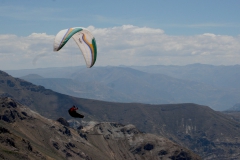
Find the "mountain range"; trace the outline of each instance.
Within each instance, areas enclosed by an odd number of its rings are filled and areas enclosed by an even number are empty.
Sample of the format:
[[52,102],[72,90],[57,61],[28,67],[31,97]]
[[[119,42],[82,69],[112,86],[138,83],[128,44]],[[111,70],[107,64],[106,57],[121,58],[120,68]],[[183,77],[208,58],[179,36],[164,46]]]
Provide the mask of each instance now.
[[130,67],[132,68],[149,73],[159,73],[170,76],[176,78],[188,80],[202,83],[206,84],[220,88],[223,88],[240,89],[240,65],[229,65],[227,66],[223,65],[217,66],[205,64],[201,64],[197,63],[196,64],[192,64],[183,66],[172,65],[168,66],[161,65],[143,66],[134,66]]
[[13,76],[17,76],[28,81],[33,83],[55,91],[61,93],[77,97],[115,102],[132,102],[152,104],[192,103],[194,103],[208,106],[215,110],[221,111],[226,110],[239,103],[240,95],[240,91],[238,88],[240,77],[239,66],[217,66],[194,64],[195,65],[181,66],[151,66],[139,67],[135,66],[129,67],[114,67],[110,66],[106,67],[96,67],[89,69],[82,67],[51,68],[41,69],[27,70],[9,71]]
[[178,144],[184,146],[198,154],[204,159],[239,159],[240,147],[239,136],[240,126],[239,122],[231,116],[222,112],[215,111],[207,106],[190,103],[172,104],[157,105],[155,104],[131,103],[125,103],[109,102],[97,100],[73,97],[52,91],[41,86],[37,86],[31,83],[21,79],[12,77],[8,73],[0,71],[0,93],[1,97],[12,97],[18,102],[41,114],[41,115],[51,119],[55,119],[62,117],[68,120],[73,119],[68,115],[67,111],[73,104],[77,106],[80,112],[85,115],[84,121],[117,122],[126,125],[134,124],[142,133],[151,133],[165,137]]

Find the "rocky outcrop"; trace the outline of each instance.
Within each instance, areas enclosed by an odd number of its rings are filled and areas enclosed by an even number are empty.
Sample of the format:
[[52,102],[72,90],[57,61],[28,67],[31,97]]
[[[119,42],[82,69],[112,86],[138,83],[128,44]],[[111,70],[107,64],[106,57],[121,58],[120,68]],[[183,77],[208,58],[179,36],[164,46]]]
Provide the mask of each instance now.
[[65,119],[61,117],[62,118],[58,118],[57,121],[63,125],[69,127],[70,126],[66,119]]
[[150,134],[140,132],[134,125],[123,125],[116,123],[105,122],[103,123],[91,122],[80,131],[79,131],[82,136],[85,132],[85,138],[95,146],[99,147],[99,149],[108,153],[108,156],[114,159],[174,159],[178,160],[183,159],[202,159],[196,155],[189,150],[183,147],[181,147],[169,140],[165,138]]
[[23,111],[21,112],[20,112],[16,109],[19,104],[19,103],[16,102],[12,99],[8,97],[4,97],[6,98],[2,98],[2,100],[0,104],[1,108],[2,108],[0,114],[0,119],[6,122],[11,123],[15,122],[17,120],[23,120],[27,118],[31,118],[27,115],[27,113]]

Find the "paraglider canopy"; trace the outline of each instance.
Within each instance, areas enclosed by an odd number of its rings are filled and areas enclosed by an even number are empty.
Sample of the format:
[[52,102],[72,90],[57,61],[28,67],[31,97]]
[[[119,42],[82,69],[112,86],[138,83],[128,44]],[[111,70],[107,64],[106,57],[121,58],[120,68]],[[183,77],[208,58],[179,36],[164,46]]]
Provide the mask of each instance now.
[[75,27],[73,28],[65,29],[58,32],[56,36],[55,37],[53,48],[54,51],[58,51],[67,43],[70,38],[73,38],[76,43],[81,51],[84,57],[86,64],[87,67],[90,68],[94,65],[97,57],[97,47],[95,39],[91,33],[91,32],[86,29],[87,28],[79,27]]

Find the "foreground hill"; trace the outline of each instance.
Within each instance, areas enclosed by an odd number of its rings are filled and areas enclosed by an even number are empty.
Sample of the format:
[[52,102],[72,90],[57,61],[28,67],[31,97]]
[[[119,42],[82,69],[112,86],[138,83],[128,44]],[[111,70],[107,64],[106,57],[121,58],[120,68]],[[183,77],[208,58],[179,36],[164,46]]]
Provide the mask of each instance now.
[[230,117],[220,112],[215,111],[206,106],[199,105],[188,103],[182,104],[160,105],[154,105],[135,103],[117,103],[78,98],[73,97],[57,93],[40,86],[37,86],[23,80],[14,78],[4,72],[0,72],[0,95],[12,97],[23,104],[29,106],[32,110],[37,111],[42,115],[52,119],[63,117],[68,120],[72,118],[68,115],[67,111],[73,103],[78,107],[80,112],[86,116],[85,121],[92,120],[114,122],[119,122],[123,124],[133,124],[142,131],[157,134],[168,138],[192,150],[200,155],[205,159],[235,159],[240,158],[240,143],[239,139],[240,126],[239,122],[235,121]]
[[87,125],[80,130],[73,129],[56,121],[45,118],[16,102],[10,98],[0,98],[0,158],[5,159],[34,160],[39,159],[51,160],[56,159],[61,160],[65,159],[74,160],[82,159],[91,160],[119,160],[123,159],[136,160],[149,159],[156,160],[169,159],[180,160],[185,159],[200,160],[200,157],[188,150],[175,144],[168,139],[150,134],[141,133],[139,130],[132,125],[126,125],[126,126],[116,123],[98,123],[94,122]]

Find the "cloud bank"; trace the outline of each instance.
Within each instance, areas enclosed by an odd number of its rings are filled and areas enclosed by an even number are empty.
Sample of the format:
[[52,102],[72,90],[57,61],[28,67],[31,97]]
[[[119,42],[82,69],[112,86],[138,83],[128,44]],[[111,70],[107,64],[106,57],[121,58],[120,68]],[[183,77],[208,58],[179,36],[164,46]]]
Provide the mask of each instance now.
[[[165,34],[163,30],[145,27],[139,27],[131,25],[125,25],[111,28],[96,28],[90,25],[88,28],[96,38],[98,49],[98,54],[95,66],[120,65],[183,65],[195,63],[200,63],[218,65],[231,65],[240,64],[240,36],[216,35],[209,33],[205,33],[200,35],[184,36],[174,36]],[[21,37],[14,35],[0,35],[0,70],[16,69],[37,68],[52,67],[85,65],[84,59],[80,51],[73,40],[70,40],[59,52],[53,52],[53,43],[55,35],[48,35],[45,33],[33,33],[26,37]]]

